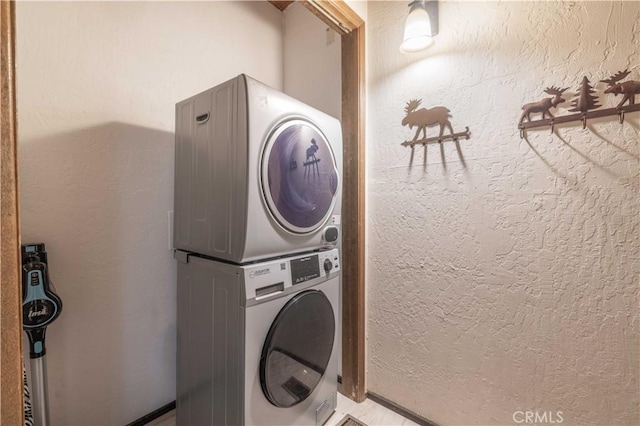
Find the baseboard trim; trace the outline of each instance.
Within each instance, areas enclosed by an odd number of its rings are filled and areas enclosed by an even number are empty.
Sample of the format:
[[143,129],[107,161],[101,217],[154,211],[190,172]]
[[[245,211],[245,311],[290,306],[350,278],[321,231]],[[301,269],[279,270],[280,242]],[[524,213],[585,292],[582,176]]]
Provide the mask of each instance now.
[[420,425],[425,426],[438,426],[438,424],[422,416],[399,405],[394,402],[387,399],[379,395],[372,392],[367,392],[366,397],[377,403],[382,406],[401,415],[406,418]]
[[172,401],[164,406],[126,425],[127,426],[143,426],[147,424],[169,412],[176,408],[176,401]]

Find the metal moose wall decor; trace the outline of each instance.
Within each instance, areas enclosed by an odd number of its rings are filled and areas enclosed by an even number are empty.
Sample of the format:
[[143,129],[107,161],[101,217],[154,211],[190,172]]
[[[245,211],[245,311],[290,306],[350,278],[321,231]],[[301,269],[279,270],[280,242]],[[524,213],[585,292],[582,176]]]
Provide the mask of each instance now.
[[554,107],[556,107],[561,103],[565,102],[565,99],[560,96],[569,88],[560,89],[553,86],[545,89],[544,92],[551,95],[556,95],[552,98],[546,98],[540,101],[526,104],[522,107],[523,112],[519,122],[522,123],[525,117],[530,123],[531,119],[531,113],[542,113],[542,118],[543,120],[547,114],[552,118],[554,117],[549,110]]
[[[561,96],[568,88],[560,89],[553,86],[545,89],[545,93],[555,96],[552,98],[547,98],[537,102],[526,104],[522,107],[523,112],[520,118],[518,126],[522,138],[526,129],[546,126],[550,126],[552,133],[556,124],[577,121],[582,121],[582,127],[586,129],[586,121],[590,118],[604,117],[618,115],[620,123],[624,122],[625,113],[640,111],[640,104],[635,104],[635,95],[640,94],[640,82],[631,80],[622,82],[630,73],[627,69],[619,72],[614,75],[599,81],[609,84],[604,94],[623,95],[622,99],[615,108],[599,109],[598,98],[595,94],[595,90],[586,76],[582,80],[578,93],[571,104],[572,108],[567,111],[576,113],[557,117],[550,113],[550,109],[566,101]],[[541,119],[531,120],[531,113],[542,113]]]
[[621,80],[627,77],[630,73],[627,69],[618,73],[608,79],[602,80],[600,81],[607,83],[609,87],[603,93],[608,94],[612,93],[616,96],[619,94],[623,94],[623,98],[616,108],[620,108],[628,99],[630,105],[635,105],[635,95],[640,93],[640,81],[629,81],[618,83]]
[[[405,116],[402,121],[402,126],[408,126],[411,130],[415,126],[417,130],[412,140],[402,142],[401,145],[406,147],[411,145],[412,149],[416,145],[425,145],[436,142],[440,143],[447,140],[457,141],[461,138],[469,139],[470,135],[469,128],[462,132],[455,133],[449,120],[450,114],[450,110],[442,106],[438,106],[431,108],[418,108],[423,100],[417,99],[411,99],[404,108]],[[427,128],[431,127],[439,125],[439,135],[436,137],[427,137]],[[446,127],[449,131],[449,135],[443,135]],[[423,139],[418,139],[421,131],[423,135]]]

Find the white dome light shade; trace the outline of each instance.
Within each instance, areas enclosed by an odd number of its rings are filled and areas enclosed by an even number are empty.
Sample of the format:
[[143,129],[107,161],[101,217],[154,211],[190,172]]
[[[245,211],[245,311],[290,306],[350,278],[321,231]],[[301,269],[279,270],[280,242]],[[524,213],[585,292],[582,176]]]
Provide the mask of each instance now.
[[400,51],[404,53],[409,53],[424,50],[433,44],[432,32],[429,15],[421,2],[415,2],[412,6],[406,21],[403,41],[400,47]]

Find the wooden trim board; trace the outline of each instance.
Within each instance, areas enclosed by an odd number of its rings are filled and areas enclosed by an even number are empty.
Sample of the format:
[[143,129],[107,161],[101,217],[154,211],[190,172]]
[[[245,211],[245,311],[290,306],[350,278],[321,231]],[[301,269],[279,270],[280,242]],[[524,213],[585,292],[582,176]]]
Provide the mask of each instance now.
[[[299,2],[314,14],[326,24],[342,35],[348,34],[361,28],[363,29],[364,22],[358,14],[354,11],[342,0],[302,0]],[[345,87],[343,82],[343,89]],[[344,69],[344,65],[341,67]]]
[[342,298],[343,302],[342,341],[343,348],[342,369],[342,393],[358,402],[365,400],[365,220],[365,153],[364,149],[365,101],[364,59],[365,39],[364,23],[362,25],[348,34],[342,36],[342,82],[343,86],[342,115],[344,148],[342,222],[343,226],[342,258],[343,276]]
[[281,11],[284,11],[288,6],[294,2],[295,1],[283,1],[273,0],[269,0],[269,4],[270,3],[275,7]]
[[308,9],[326,24],[341,34],[342,86],[343,170],[342,235],[342,353],[342,382],[340,388],[341,393],[357,402],[362,402],[366,398],[365,377],[365,184],[365,114],[366,97],[365,64],[365,22],[342,0],[331,0],[319,1],[300,1]]
[[361,17],[342,0],[302,0],[301,3],[322,21],[341,34],[342,101],[343,156],[342,249],[342,379],[340,392],[357,402],[362,402],[366,398],[365,377],[365,176],[365,109],[366,102],[365,57],[365,24]]
[[361,17],[342,0],[299,0],[301,4],[313,13],[324,23],[339,33],[341,37],[343,159],[342,246],[342,306],[343,310],[342,329],[342,381],[339,392],[360,403],[366,398],[365,377],[365,168],[365,107],[366,103],[365,58],[365,24]]
[[0,425],[24,425],[22,373],[22,343],[21,304],[20,252],[17,164],[17,143],[15,72],[15,1],[1,1],[0,6],[0,153],[1,158],[0,171],[0,273],[1,277],[0,298],[0,332],[1,336],[0,361],[1,366],[0,387]]

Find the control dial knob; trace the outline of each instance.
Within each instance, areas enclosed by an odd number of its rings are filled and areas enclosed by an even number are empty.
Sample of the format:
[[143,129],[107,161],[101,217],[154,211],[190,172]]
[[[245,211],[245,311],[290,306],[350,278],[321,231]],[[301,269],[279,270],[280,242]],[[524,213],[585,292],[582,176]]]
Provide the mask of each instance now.
[[330,259],[326,259],[324,262],[324,269],[328,274],[333,268],[333,264]]

